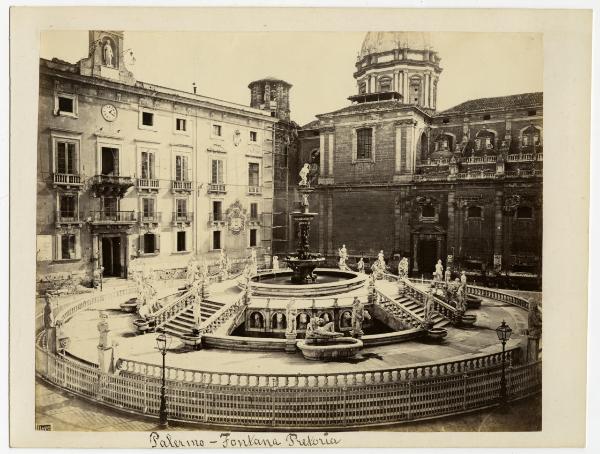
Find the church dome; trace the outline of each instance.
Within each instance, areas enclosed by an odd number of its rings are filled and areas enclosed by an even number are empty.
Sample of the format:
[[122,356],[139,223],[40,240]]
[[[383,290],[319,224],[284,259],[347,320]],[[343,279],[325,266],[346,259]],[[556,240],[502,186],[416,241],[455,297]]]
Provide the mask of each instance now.
[[427,32],[368,32],[363,42],[359,57],[362,58],[367,55],[375,53],[390,51],[400,48],[408,48],[414,50],[427,50],[432,48],[431,41],[431,35]]

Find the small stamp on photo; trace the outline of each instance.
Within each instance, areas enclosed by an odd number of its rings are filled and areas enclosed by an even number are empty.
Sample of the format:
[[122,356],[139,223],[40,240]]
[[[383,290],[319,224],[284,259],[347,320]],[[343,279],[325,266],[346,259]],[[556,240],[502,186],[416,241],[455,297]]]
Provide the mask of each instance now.
[[36,424],[35,426],[35,430],[38,431],[52,431],[52,424]]

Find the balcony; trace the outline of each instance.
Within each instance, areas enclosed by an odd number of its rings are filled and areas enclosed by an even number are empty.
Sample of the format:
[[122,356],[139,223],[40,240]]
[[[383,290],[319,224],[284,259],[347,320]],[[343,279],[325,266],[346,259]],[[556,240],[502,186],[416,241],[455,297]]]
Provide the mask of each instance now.
[[109,225],[122,226],[130,226],[136,223],[137,219],[135,211],[90,211],[91,224],[97,226]]
[[193,217],[193,213],[172,212],[172,225],[175,226],[186,224],[188,225],[192,223]]
[[221,183],[216,184],[212,183],[209,183],[208,188],[208,193],[223,194],[227,193],[226,192],[226,185]]
[[261,224],[260,218],[259,216],[255,216],[255,217],[250,216],[248,219],[248,225],[251,226],[260,226]]
[[134,184],[133,178],[128,176],[108,175],[95,175],[91,180],[91,189],[95,197],[105,196],[106,197],[123,197]]
[[224,226],[226,222],[225,220],[222,212],[210,212],[209,214],[209,218],[208,223],[209,227],[217,227]]
[[159,179],[139,178],[137,180],[137,187],[138,191],[157,192],[158,192],[159,188]]
[[59,186],[65,187],[67,188],[74,187],[78,188],[82,186],[81,176],[77,174],[53,173],[53,187],[55,188]]
[[149,213],[139,212],[138,214],[139,224],[142,225],[158,225],[161,223],[162,217],[162,213],[158,212],[153,213]]
[[262,187],[261,186],[257,186],[249,185],[248,188],[248,194],[251,195],[261,195],[262,191]]
[[171,190],[175,193],[180,192],[192,193],[192,183],[191,181],[183,180],[172,180]]
[[82,221],[79,216],[79,212],[75,211],[56,211],[56,228],[72,226],[76,225],[80,227],[82,226]]
[[535,153],[537,154],[529,153],[522,154],[512,154],[507,156],[507,162],[530,162],[534,161],[543,162],[543,153]]

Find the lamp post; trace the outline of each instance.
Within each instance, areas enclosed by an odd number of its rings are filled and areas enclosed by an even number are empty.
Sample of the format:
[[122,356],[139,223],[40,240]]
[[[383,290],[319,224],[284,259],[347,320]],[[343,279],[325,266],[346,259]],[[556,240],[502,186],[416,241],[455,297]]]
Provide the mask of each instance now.
[[504,404],[507,402],[507,388],[506,384],[505,363],[505,348],[506,342],[511,338],[512,330],[508,324],[503,320],[500,326],[496,328],[496,331],[498,338],[502,343],[502,371],[500,387],[500,402]]
[[162,355],[162,379],[160,400],[159,421],[159,428],[164,429],[168,428],[168,423],[166,403],[166,393],[165,362],[166,353],[170,343],[170,338],[162,330],[156,339],[157,348]]

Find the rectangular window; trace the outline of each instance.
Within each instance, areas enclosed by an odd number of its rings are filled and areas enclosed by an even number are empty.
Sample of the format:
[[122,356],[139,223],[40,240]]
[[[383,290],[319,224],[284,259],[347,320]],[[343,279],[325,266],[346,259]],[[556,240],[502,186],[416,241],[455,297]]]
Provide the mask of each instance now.
[[59,113],[75,113],[74,108],[74,101],[72,98],[58,95],[58,109]]
[[211,184],[224,184],[223,167],[223,161],[218,159],[213,159],[211,166]]
[[175,179],[178,181],[189,181],[189,175],[188,156],[180,155],[176,155],[175,160]]
[[372,128],[364,128],[357,130],[357,159],[371,159],[372,153]]
[[257,163],[249,163],[248,170],[248,174],[249,186],[258,186],[260,185],[259,180],[259,164]]
[[102,147],[101,152],[101,168],[102,166],[101,173],[103,175],[119,176],[119,148]]
[[187,215],[187,199],[176,199],[176,212],[178,217],[186,217]]
[[143,235],[143,252],[147,254],[154,253],[156,252],[156,235],[151,233],[147,233]]
[[177,252],[182,252],[187,250],[186,245],[186,232],[184,231],[178,231],[177,234]]
[[56,141],[56,173],[63,174],[78,174],[76,143],[63,141]]
[[221,231],[213,231],[213,249],[221,249]]
[[220,201],[213,201],[213,220],[216,221],[222,221],[222,202]]
[[142,112],[142,125],[147,126],[153,126],[154,124],[154,114],[150,112]]
[[143,218],[147,219],[148,218],[153,218],[155,214],[155,206],[154,204],[155,200],[151,198],[143,198],[142,201]]
[[222,129],[221,125],[213,125],[213,135],[216,136],[220,137],[222,134]]
[[77,199],[75,195],[61,195],[59,199],[59,210],[61,219],[76,219],[76,209]]
[[250,131],[250,141],[253,142],[257,142],[257,132],[255,131]]
[[180,118],[176,118],[176,130],[179,131],[185,132],[187,130],[186,127],[186,119]]
[[258,203],[251,203],[250,206],[250,218],[255,220],[258,219]]
[[114,216],[118,210],[118,203],[117,198],[111,197],[106,197],[108,198],[103,198],[103,202],[104,212],[107,214],[112,215]]
[[65,260],[70,259],[76,259],[76,236],[73,234],[65,234],[61,236],[61,258]]
[[155,153],[148,151],[141,151],[141,178],[146,179],[155,179]]
[[257,229],[250,229],[250,247],[256,247],[257,245]]

